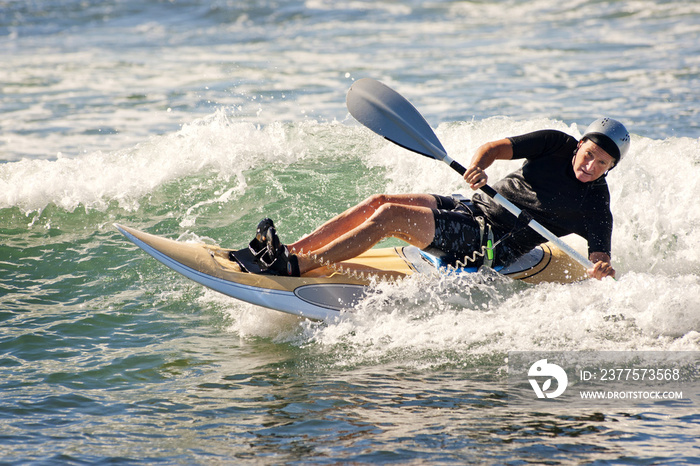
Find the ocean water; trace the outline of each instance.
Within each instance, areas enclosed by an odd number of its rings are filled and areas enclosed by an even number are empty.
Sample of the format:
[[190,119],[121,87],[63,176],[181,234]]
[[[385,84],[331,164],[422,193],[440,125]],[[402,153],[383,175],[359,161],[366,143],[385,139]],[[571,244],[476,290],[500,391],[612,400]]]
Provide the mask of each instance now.
[[[700,172],[700,3],[676,1],[504,0],[492,1],[268,1],[0,0],[0,463],[9,464],[155,463],[160,464],[426,464],[699,464],[700,419],[696,405],[661,403],[583,409],[560,406],[515,409],[507,402],[506,360],[510,351],[700,351]],[[615,225],[612,250],[619,280],[531,286],[490,277],[414,277],[395,284],[380,284],[366,300],[329,323],[312,322],[238,302],[203,288],[164,268],[132,245],[113,228],[114,221],[168,237],[238,247],[248,242],[260,217],[274,217],[283,241],[292,241],[363,198],[377,192],[467,192],[459,177],[446,166],[397,148],[355,123],[345,109],[345,94],[353,81],[367,76],[381,80],[409,98],[432,124],[451,157],[466,163],[481,142],[547,127],[579,136],[590,121],[604,114],[624,121],[632,133],[631,153],[609,176]],[[504,161],[488,170],[493,181],[519,165]],[[583,250],[581,239],[566,239]]]

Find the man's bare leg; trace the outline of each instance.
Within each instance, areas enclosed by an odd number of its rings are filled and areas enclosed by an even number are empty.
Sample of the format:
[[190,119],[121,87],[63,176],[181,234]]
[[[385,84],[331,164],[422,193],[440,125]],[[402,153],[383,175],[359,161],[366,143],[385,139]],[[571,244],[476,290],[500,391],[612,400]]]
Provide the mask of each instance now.
[[[432,208],[436,207],[436,200],[429,195],[395,198],[404,204],[387,202],[391,196],[385,197],[376,209],[368,210],[371,201],[363,208],[361,204],[332,220],[308,237],[290,246],[296,252],[301,244],[310,249],[303,249],[315,257],[310,257],[305,254],[298,256],[299,268],[302,274],[319,266],[319,262],[327,262],[334,263],[353,258],[371,248],[381,240],[388,237],[396,237],[420,248],[426,247],[434,240],[435,226]],[[314,249],[309,248],[313,244],[322,245]],[[347,228],[355,224],[353,228],[344,230],[340,227]],[[311,241],[303,242],[312,236]]]
[[292,253],[310,253],[318,250],[358,227],[376,213],[380,207],[386,204],[391,204],[432,208],[438,208],[435,198],[429,194],[404,194],[390,195],[378,194],[372,196],[328,221],[312,233],[296,242],[287,246]]

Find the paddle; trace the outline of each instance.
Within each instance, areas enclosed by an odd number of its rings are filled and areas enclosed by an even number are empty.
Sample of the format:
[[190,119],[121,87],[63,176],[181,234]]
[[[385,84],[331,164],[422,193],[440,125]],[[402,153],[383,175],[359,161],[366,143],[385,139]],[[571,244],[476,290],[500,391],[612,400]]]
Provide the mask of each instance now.
[[[363,78],[352,84],[347,95],[347,106],[350,114],[362,124],[381,136],[400,146],[424,156],[444,162],[463,176],[467,169],[448,155],[431,127],[414,106],[398,93],[380,82],[370,78]],[[527,225],[543,237],[550,241],[575,260],[588,269],[594,268],[592,262],[582,255],[489,186],[485,185],[481,190],[510,212],[517,217],[523,215],[530,220]]]

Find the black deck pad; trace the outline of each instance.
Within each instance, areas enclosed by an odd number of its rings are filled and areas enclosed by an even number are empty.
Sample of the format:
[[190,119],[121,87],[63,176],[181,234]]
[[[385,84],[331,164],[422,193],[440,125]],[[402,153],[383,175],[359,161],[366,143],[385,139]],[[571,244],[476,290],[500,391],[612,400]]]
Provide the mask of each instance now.
[[254,254],[248,246],[246,248],[238,250],[233,250],[229,252],[229,259],[238,263],[244,271],[255,274],[259,274],[263,272],[263,271],[256,261]]

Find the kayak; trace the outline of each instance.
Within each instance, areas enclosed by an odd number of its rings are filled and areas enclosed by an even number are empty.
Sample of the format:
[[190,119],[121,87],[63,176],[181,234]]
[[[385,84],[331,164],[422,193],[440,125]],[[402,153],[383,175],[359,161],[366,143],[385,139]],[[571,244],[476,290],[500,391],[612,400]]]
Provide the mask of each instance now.
[[[154,258],[171,269],[204,286],[244,302],[315,320],[326,320],[338,315],[343,311],[350,311],[365,295],[370,284],[377,280],[387,281],[400,279],[415,274],[446,274],[477,273],[477,268],[454,268],[443,263],[439,255],[429,253],[412,246],[374,248],[353,259],[336,264],[319,267],[300,277],[288,277],[248,273],[229,257],[232,250],[200,243],[181,242],[150,234],[115,223],[116,228],[127,238]],[[585,269],[552,243],[543,243],[507,267],[495,270],[504,276],[532,284],[552,282],[569,283],[581,280],[587,277]]]

